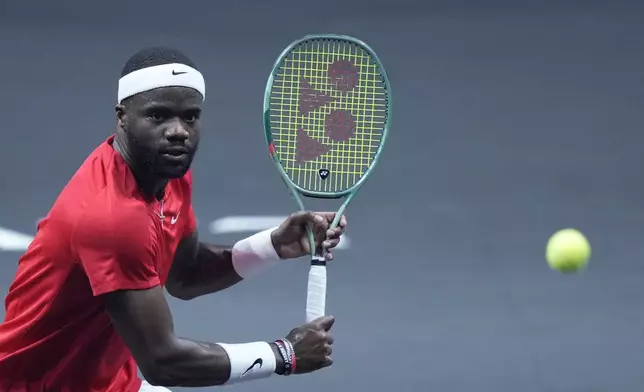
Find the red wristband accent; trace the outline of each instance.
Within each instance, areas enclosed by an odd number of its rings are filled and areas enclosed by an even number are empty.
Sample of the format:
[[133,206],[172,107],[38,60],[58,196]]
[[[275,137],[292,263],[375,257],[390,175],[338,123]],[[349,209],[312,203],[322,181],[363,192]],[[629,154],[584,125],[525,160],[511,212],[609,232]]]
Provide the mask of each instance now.
[[296,365],[296,358],[294,350],[292,350],[292,357],[291,372],[294,373],[295,373]]

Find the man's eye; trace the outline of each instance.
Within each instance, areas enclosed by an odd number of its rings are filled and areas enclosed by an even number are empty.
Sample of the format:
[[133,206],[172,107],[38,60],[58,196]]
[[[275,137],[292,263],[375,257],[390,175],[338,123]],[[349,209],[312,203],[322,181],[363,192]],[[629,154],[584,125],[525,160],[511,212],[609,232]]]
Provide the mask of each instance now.
[[164,120],[164,116],[160,113],[158,112],[154,112],[149,115],[150,119],[156,122],[160,122]]

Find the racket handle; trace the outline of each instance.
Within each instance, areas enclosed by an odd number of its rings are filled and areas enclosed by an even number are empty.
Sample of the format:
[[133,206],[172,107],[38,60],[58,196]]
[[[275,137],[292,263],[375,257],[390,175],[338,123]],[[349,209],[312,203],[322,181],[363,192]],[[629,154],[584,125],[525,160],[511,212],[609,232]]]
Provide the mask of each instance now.
[[308,285],[306,311],[306,324],[317,318],[324,316],[325,312],[326,295],[327,287],[327,270],[324,258],[319,258],[317,257],[312,259],[308,280]]

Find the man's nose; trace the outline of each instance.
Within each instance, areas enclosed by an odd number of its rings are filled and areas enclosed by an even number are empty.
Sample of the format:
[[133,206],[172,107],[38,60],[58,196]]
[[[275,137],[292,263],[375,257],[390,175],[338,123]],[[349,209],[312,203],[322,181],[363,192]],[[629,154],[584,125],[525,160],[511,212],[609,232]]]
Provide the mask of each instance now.
[[189,138],[189,133],[185,126],[184,126],[180,120],[175,118],[168,125],[166,129],[166,138],[170,140],[177,140],[181,141],[185,140]]

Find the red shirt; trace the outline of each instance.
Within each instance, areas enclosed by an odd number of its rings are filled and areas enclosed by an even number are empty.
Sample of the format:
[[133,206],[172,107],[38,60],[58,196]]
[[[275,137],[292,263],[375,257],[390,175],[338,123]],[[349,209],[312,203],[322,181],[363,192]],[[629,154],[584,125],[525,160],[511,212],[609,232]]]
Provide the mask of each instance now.
[[47,391],[70,392],[135,392],[140,388],[136,364],[129,350],[117,333],[99,296],[115,290],[151,288],[165,283],[179,241],[195,230],[196,222],[191,204],[191,174],[169,181],[164,198],[164,221],[158,215],[160,202],[145,202],[128,166],[111,145],[115,136],[111,136],[90,155],[62,191],[46,218],[39,223],[37,233],[29,248],[19,261],[17,274],[6,298],[6,314],[4,323],[0,324],[0,392],[38,392]]

